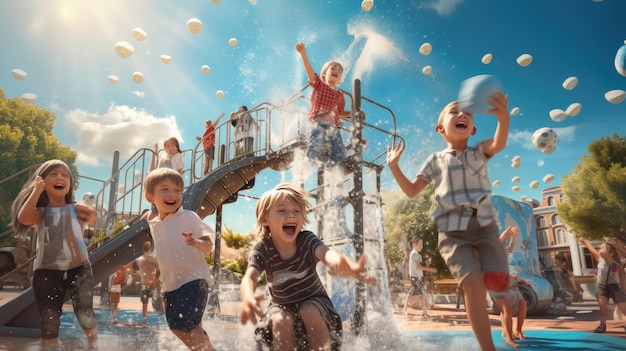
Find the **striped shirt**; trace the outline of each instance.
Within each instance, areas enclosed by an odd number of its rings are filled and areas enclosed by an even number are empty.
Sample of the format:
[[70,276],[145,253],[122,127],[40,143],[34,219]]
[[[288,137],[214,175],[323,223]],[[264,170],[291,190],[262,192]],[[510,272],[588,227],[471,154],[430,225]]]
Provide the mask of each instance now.
[[296,253],[290,259],[282,260],[271,238],[262,239],[253,248],[250,254],[248,266],[255,268],[261,272],[265,271],[273,303],[284,305],[302,302],[314,296],[328,296],[316,271],[316,267],[318,260],[314,254],[317,247],[324,244],[314,233],[307,231],[301,231],[296,238]]
[[311,97],[311,107],[308,116],[308,120],[320,123],[334,125],[338,127],[343,126],[339,115],[345,110],[345,101],[342,92],[338,89],[333,88],[321,80],[319,76],[316,74],[315,79],[309,83],[313,90]]
[[436,223],[440,232],[466,230],[475,209],[476,217],[481,226],[485,226],[495,220],[495,212],[490,200],[491,190],[487,164],[488,159],[482,149],[482,141],[475,146],[467,148],[464,152],[448,149],[431,154],[416,176],[429,183],[435,181],[435,198],[437,202],[437,207],[430,216]]

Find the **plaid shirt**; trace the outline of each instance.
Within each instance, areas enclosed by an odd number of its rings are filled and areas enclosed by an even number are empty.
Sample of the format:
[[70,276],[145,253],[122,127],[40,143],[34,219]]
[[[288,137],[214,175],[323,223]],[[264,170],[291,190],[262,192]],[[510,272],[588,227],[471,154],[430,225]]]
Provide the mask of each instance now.
[[339,115],[344,111],[345,105],[345,101],[343,97],[343,93],[339,90],[331,87],[321,80],[316,73],[315,79],[308,84],[314,89],[311,96],[311,107],[308,116],[308,120],[326,124],[333,124],[339,127],[343,126]]
[[482,150],[482,141],[476,145],[468,148],[462,153],[456,150],[448,149],[431,154],[416,176],[430,183],[435,181],[435,196],[437,203],[437,207],[430,216],[436,223],[440,232],[466,230],[475,209],[476,217],[482,227],[495,220],[495,212],[490,200],[491,192],[491,187],[488,175],[487,163],[488,159]]

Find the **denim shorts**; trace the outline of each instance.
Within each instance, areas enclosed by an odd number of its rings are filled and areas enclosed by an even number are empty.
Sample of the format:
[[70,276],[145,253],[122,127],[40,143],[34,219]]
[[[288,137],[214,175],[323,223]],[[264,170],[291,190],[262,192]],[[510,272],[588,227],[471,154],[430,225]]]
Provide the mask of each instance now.
[[337,126],[314,122],[309,122],[309,132],[307,158],[314,160],[318,160],[321,156],[326,154],[326,143],[328,142],[330,146],[329,162],[333,164],[339,164],[343,162],[345,158],[345,146],[342,139],[340,130]]
[[163,293],[165,305],[165,312],[168,325],[171,330],[180,330],[186,332],[190,332],[198,327],[200,324],[207,304],[209,292],[208,282],[203,279],[198,279],[187,283],[175,290]]

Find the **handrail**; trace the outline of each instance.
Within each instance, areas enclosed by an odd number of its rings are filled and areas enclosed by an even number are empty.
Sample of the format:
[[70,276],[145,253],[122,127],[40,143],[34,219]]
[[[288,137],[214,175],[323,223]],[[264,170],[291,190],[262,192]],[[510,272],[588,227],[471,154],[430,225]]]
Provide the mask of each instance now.
[[[101,187],[96,196],[97,220],[92,228],[95,232],[93,241],[88,247],[94,248],[114,233],[134,224],[150,206],[144,197],[143,180],[149,169],[150,161],[155,152],[151,149],[141,148],[118,167],[114,163],[111,177],[101,181]],[[254,148],[249,155],[258,156],[267,155],[304,139],[307,133],[307,118],[310,100],[304,93],[311,87],[308,84],[279,104],[262,102],[247,111],[259,127],[254,136]],[[404,139],[396,133],[397,123],[394,113],[388,108],[365,97],[360,98],[370,105],[360,110],[367,111],[367,117],[371,120],[383,120],[390,117],[393,127],[391,131],[385,130],[367,120],[362,121],[363,138],[389,138],[391,143],[404,143]],[[215,127],[216,149],[213,171],[242,156],[234,157],[234,138],[230,119],[226,118]],[[183,150],[186,167],[183,174],[188,187],[203,177],[202,167],[205,160],[202,139],[191,148]],[[360,159],[363,165],[377,166],[377,173],[387,160],[381,159],[386,153],[386,145],[382,150],[379,145],[368,145]],[[343,140],[351,140],[354,120],[347,118],[340,132],[348,137]],[[352,93],[341,90],[350,100],[354,105]],[[31,169],[35,165],[19,172],[15,177]]]

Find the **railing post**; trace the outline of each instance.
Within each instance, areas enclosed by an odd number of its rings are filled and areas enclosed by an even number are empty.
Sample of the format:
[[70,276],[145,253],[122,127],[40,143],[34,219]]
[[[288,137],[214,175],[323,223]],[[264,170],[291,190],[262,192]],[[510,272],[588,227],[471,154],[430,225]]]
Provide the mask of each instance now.
[[[364,252],[364,210],[363,195],[362,144],[362,132],[363,124],[361,120],[361,83],[359,79],[356,79],[353,84],[352,119],[353,128],[351,138],[351,143],[354,147],[355,170],[353,174],[353,181],[354,187],[350,195],[353,204],[354,212],[354,228],[353,243],[356,253],[356,259],[358,260]],[[356,335],[360,335],[364,330],[365,302],[365,287],[364,283],[357,283],[355,289],[355,311],[351,322],[351,326]]]
[[115,151],[113,155],[112,170],[112,174],[111,181],[109,184],[110,187],[109,192],[109,201],[107,213],[107,217],[105,231],[108,236],[112,231],[116,215],[116,201],[119,179],[119,151]]

